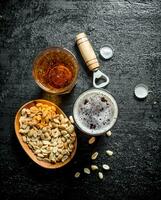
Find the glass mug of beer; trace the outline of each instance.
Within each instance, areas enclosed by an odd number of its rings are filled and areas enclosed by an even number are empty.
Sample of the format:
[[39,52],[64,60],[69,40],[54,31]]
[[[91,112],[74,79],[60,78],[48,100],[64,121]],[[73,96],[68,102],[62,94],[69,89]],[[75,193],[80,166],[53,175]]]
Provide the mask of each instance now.
[[82,93],[77,99],[74,104],[73,109],[73,117],[76,125],[81,131],[90,135],[95,136],[100,135],[108,131],[112,128],[116,121],[118,116],[118,107],[116,102],[113,96],[105,90],[101,89],[91,89]]

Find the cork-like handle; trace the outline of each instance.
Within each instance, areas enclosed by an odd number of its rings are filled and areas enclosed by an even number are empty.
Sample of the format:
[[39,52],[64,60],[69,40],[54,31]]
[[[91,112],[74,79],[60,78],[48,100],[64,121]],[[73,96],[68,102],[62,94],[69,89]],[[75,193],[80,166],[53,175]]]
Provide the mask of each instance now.
[[76,42],[83,58],[85,62],[89,69],[89,70],[93,71],[97,69],[98,67],[99,69],[99,63],[97,59],[96,55],[87,37],[85,33],[79,33],[76,37]]

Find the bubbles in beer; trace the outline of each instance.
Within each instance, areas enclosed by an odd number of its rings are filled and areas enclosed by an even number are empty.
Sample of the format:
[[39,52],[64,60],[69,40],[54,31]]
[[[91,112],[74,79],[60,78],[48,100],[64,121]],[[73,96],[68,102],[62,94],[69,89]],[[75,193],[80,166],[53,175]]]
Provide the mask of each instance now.
[[94,133],[96,133],[107,129],[113,119],[114,111],[114,107],[113,103],[107,95],[107,93],[103,91],[94,90],[93,92],[86,92],[77,99],[74,110],[74,116],[77,123],[81,129],[87,132]]

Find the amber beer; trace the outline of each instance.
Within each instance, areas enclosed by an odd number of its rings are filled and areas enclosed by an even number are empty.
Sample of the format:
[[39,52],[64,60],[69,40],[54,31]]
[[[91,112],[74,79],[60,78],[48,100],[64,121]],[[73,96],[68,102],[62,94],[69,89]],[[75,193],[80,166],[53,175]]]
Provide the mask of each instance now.
[[51,47],[42,51],[38,54],[34,60],[33,65],[33,76],[37,84],[45,91],[49,93],[60,95],[61,94],[69,93],[72,89],[76,83],[77,78],[79,69],[79,66],[77,61],[74,55],[68,50],[64,48],[58,47]]
[[97,89],[90,89],[92,90],[88,90],[80,95],[76,101],[73,108],[73,114],[75,122],[79,129],[88,134],[93,135],[99,135],[104,133],[110,129],[111,129],[114,124],[115,124],[118,114],[118,109],[117,104],[115,100],[112,95],[107,92],[108,91]]

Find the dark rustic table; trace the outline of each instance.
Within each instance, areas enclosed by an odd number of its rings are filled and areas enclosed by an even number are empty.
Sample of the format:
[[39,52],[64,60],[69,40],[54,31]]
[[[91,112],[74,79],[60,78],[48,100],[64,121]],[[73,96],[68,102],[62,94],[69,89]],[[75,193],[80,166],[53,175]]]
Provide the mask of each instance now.
[[[159,0],[128,0],[70,1],[38,0],[34,1],[22,0],[7,0],[0,2],[0,197],[5,200],[14,199],[43,199],[62,200],[66,199],[75,200],[90,200],[94,199],[103,200],[110,199],[114,200],[151,199],[155,200],[161,198],[161,4]],[[39,51],[50,46],[61,46],[67,48],[74,53],[80,63],[80,70],[77,85],[70,94],[57,98],[57,102],[68,116],[72,114],[73,103],[80,93],[87,89],[92,87],[92,74],[88,72],[75,44],[75,35],[82,31],[87,33],[98,56],[99,50],[104,44],[110,44],[114,49],[114,57],[108,61],[99,60],[102,66],[101,70],[109,76],[110,82],[106,89],[110,91],[115,97],[119,107],[119,115],[117,123],[112,129],[112,136],[108,138],[104,136],[98,137],[94,145],[88,146],[89,137],[77,131],[78,139],[78,147],[76,155],[70,164],[60,170],[47,170],[39,167],[25,154],[17,140],[14,130],[14,119],[17,109],[27,101],[39,98],[52,99],[52,96],[45,94],[35,83],[32,76],[32,62]],[[102,164],[106,163],[111,167],[110,171],[104,173],[104,180],[99,180],[97,172],[89,175],[83,174],[83,168],[91,166],[90,154],[95,151],[99,151],[99,158],[94,162],[101,168]],[[151,91],[146,99],[142,101],[137,100],[133,94],[134,88],[137,83],[146,83]],[[112,150],[115,154],[110,158],[104,153],[108,149]],[[81,171],[80,179],[75,179],[73,174],[77,171]]]

